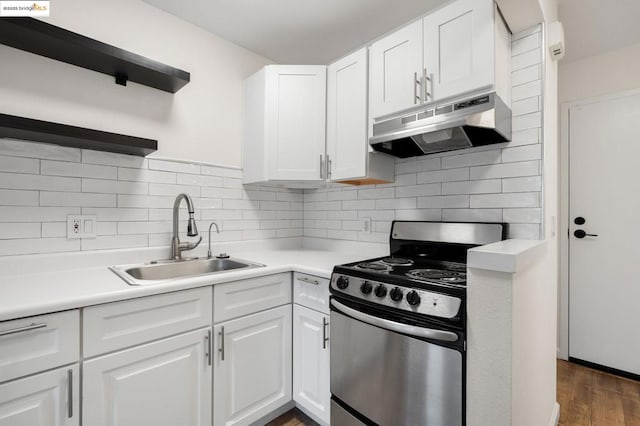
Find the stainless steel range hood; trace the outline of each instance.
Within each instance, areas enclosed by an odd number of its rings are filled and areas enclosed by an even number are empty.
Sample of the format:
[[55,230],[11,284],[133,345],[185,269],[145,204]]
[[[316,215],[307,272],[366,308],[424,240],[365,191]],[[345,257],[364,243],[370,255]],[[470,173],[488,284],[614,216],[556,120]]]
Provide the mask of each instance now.
[[373,135],[369,140],[374,150],[403,158],[510,141],[511,137],[511,111],[495,93],[488,94],[453,102],[430,105],[424,109],[377,123],[373,125]]

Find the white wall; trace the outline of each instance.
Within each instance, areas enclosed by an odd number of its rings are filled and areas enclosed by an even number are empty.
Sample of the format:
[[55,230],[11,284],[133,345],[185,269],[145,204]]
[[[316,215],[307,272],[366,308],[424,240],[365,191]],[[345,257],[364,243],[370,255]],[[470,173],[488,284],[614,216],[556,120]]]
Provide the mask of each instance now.
[[51,17],[46,19],[50,23],[190,72],[192,81],[175,95],[132,83],[125,87],[116,85],[112,77],[31,54],[0,45],[0,112],[159,140],[159,150],[154,156],[232,166],[241,166],[241,81],[270,61],[138,0],[57,0],[52,3]]
[[[575,61],[568,62],[562,61],[559,67],[559,99],[560,103],[640,88],[640,43]],[[570,49],[571,45],[566,47]]]

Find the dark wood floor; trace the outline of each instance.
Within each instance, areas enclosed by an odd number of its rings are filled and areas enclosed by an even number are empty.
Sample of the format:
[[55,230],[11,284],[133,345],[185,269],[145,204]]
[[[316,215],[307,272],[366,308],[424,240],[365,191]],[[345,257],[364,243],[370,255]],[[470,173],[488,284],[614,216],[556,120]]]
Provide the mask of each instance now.
[[265,426],[318,426],[318,424],[303,413],[299,409],[295,408],[269,423]]
[[[559,426],[640,426],[640,382],[623,378],[564,361],[559,360],[557,364],[557,400],[560,405],[560,419]],[[266,426],[317,426],[315,422],[295,408]]]
[[558,360],[557,400],[561,407],[560,426],[640,426],[640,382],[627,379],[616,376],[564,361]]

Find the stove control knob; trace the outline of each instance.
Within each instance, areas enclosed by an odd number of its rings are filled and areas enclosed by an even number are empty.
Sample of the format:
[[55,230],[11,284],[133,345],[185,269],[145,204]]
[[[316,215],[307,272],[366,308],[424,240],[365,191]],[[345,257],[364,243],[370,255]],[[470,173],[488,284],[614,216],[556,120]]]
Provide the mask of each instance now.
[[370,294],[373,288],[372,284],[370,282],[366,281],[364,281],[361,285],[360,289],[363,294]]
[[416,291],[411,291],[407,294],[406,298],[408,303],[412,306],[416,306],[420,304],[421,300],[421,299],[419,295]]
[[341,276],[337,279],[336,283],[337,287],[342,290],[346,289],[347,288],[349,284],[349,280],[348,277]]
[[396,287],[395,288],[391,290],[390,295],[391,299],[395,302],[398,302],[402,300],[403,298],[403,292],[400,288]]
[[381,298],[386,296],[387,292],[387,291],[386,287],[382,284],[379,284],[375,289],[375,294],[376,296]]

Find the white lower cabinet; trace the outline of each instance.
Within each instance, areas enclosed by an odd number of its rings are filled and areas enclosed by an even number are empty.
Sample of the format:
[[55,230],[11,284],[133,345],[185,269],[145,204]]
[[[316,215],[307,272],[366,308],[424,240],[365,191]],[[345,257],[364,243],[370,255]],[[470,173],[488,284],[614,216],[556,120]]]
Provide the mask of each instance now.
[[328,425],[330,420],[330,387],[329,326],[329,315],[298,305],[293,306],[293,349],[294,353],[293,372],[293,398],[298,406]]
[[26,378],[14,380],[0,385],[0,426],[79,426],[79,372],[78,363],[74,365],[34,375]]
[[248,425],[291,401],[292,363],[292,311],[291,304],[278,307],[218,324],[214,328],[215,341],[214,392],[214,425]]
[[162,426],[211,426],[212,409],[211,404],[212,399],[211,334],[210,327],[190,332],[85,361],[83,369],[83,426],[141,426],[145,425]]

